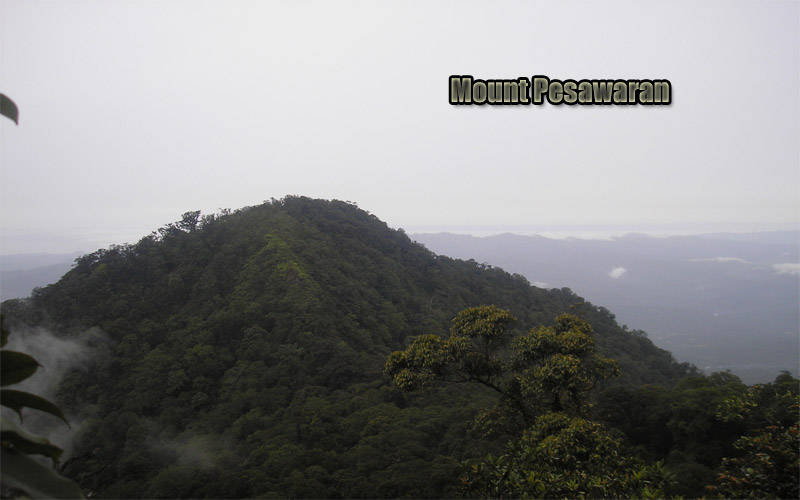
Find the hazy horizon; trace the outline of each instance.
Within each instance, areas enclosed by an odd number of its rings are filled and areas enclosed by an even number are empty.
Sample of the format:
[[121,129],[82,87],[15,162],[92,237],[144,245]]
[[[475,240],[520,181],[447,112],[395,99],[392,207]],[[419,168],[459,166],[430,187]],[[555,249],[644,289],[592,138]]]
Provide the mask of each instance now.
[[[608,240],[633,235],[641,235],[659,238],[679,236],[713,235],[718,234],[795,233],[800,232],[800,227],[775,227],[767,230],[759,226],[736,225],[668,224],[655,226],[617,225],[548,225],[536,226],[504,225],[484,226],[442,224],[437,226],[423,225],[404,227],[389,226],[395,229],[401,229],[413,238],[414,234],[429,234],[446,233],[479,237],[486,237],[505,234],[511,234],[523,236],[539,236],[550,239],[560,239],[573,238],[589,240]],[[0,250],[0,256],[4,257],[16,255],[41,254],[71,254],[77,252],[88,253],[115,245],[133,244],[159,228],[154,227],[138,235],[133,233],[88,236],[83,239],[74,234],[67,238],[60,238],[45,234],[35,235],[28,235],[29,246],[14,244],[9,245],[7,239]],[[7,248],[21,249],[23,251],[8,251]],[[382,220],[379,214],[373,214]]]
[[[580,225],[544,226],[479,226],[459,225],[392,227],[396,229],[402,229],[413,240],[415,235],[425,235],[445,233],[457,235],[472,236],[481,238],[508,234],[520,236],[535,236],[556,240],[572,238],[584,240],[601,240],[605,241],[638,235],[656,238],[664,238],[686,236],[742,235],[765,234],[780,234],[791,233],[797,236],[795,243],[800,244],[800,228],[783,228],[769,229],[732,225],[725,226],[677,225],[655,226],[618,226],[612,225],[602,226]],[[85,254],[116,245],[133,244],[159,228],[153,228],[149,231],[138,235],[109,235],[104,238],[87,239],[81,244],[78,239],[53,239],[43,235],[46,239],[26,250],[22,247],[23,251],[6,251],[5,245],[0,252],[0,259],[22,256],[52,256]],[[4,265],[3,269],[11,269]]]
[[[67,252],[133,242],[191,210],[236,209],[291,194],[353,201],[394,227],[415,233],[419,228],[500,227],[539,228],[605,226],[675,230],[696,227],[705,232],[792,229],[800,227],[800,98],[792,89],[800,88],[800,5],[796,2],[672,2],[668,8],[656,2],[505,2],[487,10],[478,2],[306,2],[290,4],[246,1],[102,2],[55,2],[0,0],[0,90],[20,107],[19,125],[0,119],[0,253]],[[453,106],[448,103],[448,77],[469,74],[480,79],[513,79],[541,74],[556,79],[668,79],[672,86],[671,104],[662,106],[618,105]]]

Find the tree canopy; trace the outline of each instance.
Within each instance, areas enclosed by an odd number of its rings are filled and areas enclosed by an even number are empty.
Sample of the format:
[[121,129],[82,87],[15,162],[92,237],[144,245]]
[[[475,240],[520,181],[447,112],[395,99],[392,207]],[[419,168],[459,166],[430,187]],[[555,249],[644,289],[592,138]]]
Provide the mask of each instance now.
[[[716,415],[716,403],[748,390],[736,379],[700,377],[643,336],[620,328],[611,312],[584,301],[568,289],[544,290],[496,267],[438,256],[351,203],[290,197],[243,209],[204,215],[191,211],[133,244],[112,246],[81,257],[58,283],[36,290],[30,299],[5,301],[1,308],[13,330],[23,336],[27,326],[41,326],[66,339],[81,339],[92,348],[91,359],[68,371],[50,399],[68,414],[81,417],[62,472],[95,496],[135,498],[348,497],[461,497],[462,462],[482,463],[487,455],[510,454],[506,444],[551,412],[596,423],[622,446],[622,455],[640,458],[648,467],[661,459],[670,469],[696,479],[690,492],[699,496],[715,480],[722,458],[735,456],[734,442],[757,424],[753,418],[723,424]],[[408,351],[416,342],[421,358],[398,359],[421,392],[401,390],[383,371],[391,353]]]
[[511,313],[494,306],[480,306],[466,309],[458,313],[452,321],[450,337],[446,341],[433,334],[418,336],[406,350],[393,352],[386,362],[385,371],[400,389],[411,390],[429,385],[434,380],[452,383],[474,382],[490,388],[500,394],[501,398],[496,407],[480,415],[478,425],[489,428],[500,421],[506,433],[531,426],[536,417],[547,411],[557,412],[568,411],[582,416],[588,411],[586,398],[598,381],[618,377],[619,369],[615,361],[597,354],[590,324],[573,315],[566,314],[556,317],[552,325],[532,328],[525,335],[514,335],[512,329],[517,320]]

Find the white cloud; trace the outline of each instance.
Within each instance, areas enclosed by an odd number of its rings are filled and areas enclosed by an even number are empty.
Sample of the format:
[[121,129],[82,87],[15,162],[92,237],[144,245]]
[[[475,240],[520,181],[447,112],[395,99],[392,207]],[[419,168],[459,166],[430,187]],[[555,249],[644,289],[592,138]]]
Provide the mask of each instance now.
[[610,277],[614,279],[618,279],[620,278],[627,273],[627,269],[623,267],[616,267],[607,273]]
[[776,274],[786,274],[791,275],[800,276],[800,263],[785,263],[781,264],[774,264],[772,267]]
[[688,261],[695,262],[716,262],[723,263],[732,262],[747,263],[749,262],[741,258],[733,257],[712,257],[714,258],[690,259]]

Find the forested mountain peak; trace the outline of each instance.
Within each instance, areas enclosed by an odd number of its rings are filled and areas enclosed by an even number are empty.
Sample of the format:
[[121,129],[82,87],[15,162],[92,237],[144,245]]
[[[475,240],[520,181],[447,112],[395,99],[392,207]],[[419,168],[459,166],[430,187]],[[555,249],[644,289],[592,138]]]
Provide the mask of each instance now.
[[571,313],[592,325],[599,353],[619,361],[622,383],[633,386],[645,383],[669,386],[693,370],[654,346],[642,332],[622,330],[608,310],[587,303],[567,289],[545,290],[531,286],[525,278],[484,264],[438,256],[354,204],[292,196],[259,205],[205,216],[195,211],[132,244],[109,247],[77,259],[73,268],[57,283],[37,290],[30,299],[6,301],[2,308],[13,331],[39,324],[66,338],[79,338],[91,327],[95,339],[92,361],[67,375],[58,391],[58,402],[82,420],[72,455],[81,457],[64,470],[84,488],[104,496],[145,497],[342,496],[346,497],[449,496],[458,491],[458,460],[481,455],[499,444],[468,436],[469,420],[491,395],[473,387],[460,392],[438,389],[422,394],[404,394],[381,373],[388,353],[407,347],[416,335],[446,333],[453,317],[462,309],[488,303],[513,312],[522,330],[550,323],[558,314]]
[[[168,333],[202,324],[220,339],[235,343],[243,332],[255,327],[271,332],[272,338],[284,343],[304,333],[345,343],[358,351],[384,351],[401,347],[409,335],[445,332],[450,319],[462,308],[489,303],[515,311],[522,325],[544,324],[562,312],[579,312],[594,324],[601,349],[612,348],[611,354],[643,363],[648,355],[662,366],[638,367],[630,382],[664,382],[677,373],[667,352],[656,349],[638,332],[623,334],[608,311],[585,302],[567,290],[544,290],[530,286],[526,279],[487,265],[438,256],[351,202],[319,200],[292,196],[251,207],[204,216],[197,212],[186,212],[180,221],[161,228],[133,244],[114,246],[78,258],[73,269],[58,283],[36,291],[31,300],[35,310],[46,312],[48,320],[68,329],[99,327],[117,340],[151,322],[145,332],[156,342]],[[612,349],[613,340],[624,340]]]

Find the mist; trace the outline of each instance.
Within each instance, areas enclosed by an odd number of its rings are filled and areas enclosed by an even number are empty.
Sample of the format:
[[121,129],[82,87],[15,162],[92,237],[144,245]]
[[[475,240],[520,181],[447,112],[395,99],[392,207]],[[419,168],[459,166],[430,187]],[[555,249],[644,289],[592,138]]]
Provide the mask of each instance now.
[[[11,326],[7,345],[3,349],[25,353],[37,360],[40,366],[31,377],[8,388],[23,391],[38,395],[58,405],[57,391],[59,385],[67,374],[75,370],[86,370],[93,362],[95,346],[106,341],[106,335],[98,328],[92,328],[77,336],[68,338],[56,335],[51,331],[42,327],[27,327]],[[85,417],[82,412],[72,413],[64,412],[69,425],[54,416],[28,408],[22,408],[22,422],[26,429],[38,435],[46,436],[53,443],[65,450],[65,457],[69,457],[72,441]],[[19,414],[8,408],[2,407],[3,418],[19,420]]]

